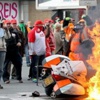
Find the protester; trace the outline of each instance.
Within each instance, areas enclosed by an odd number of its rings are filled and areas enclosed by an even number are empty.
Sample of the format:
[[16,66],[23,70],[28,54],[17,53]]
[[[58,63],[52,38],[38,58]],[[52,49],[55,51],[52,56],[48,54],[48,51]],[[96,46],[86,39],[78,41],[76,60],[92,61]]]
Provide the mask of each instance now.
[[74,28],[74,24],[71,22],[71,18],[70,17],[66,17],[63,22],[63,29],[64,35],[61,37],[64,39],[63,42],[63,49],[64,53],[63,54],[67,56],[69,55],[70,49],[70,42],[74,33],[73,28]]
[[32,28],[31,21],[28,21],[26,26],[27,28],[28,34],[30,32],[33,27]]
[[60,23],[56,23],[55,26],[54,36],[56,45],[55,54],[61,54],[62,56],[63,52],[63,43],[61,37],[61,24]]
[[28,34],[27,27],[24,22],[25,21],[21,20],[18,26],[20,30],[23,34],[25,40],[24,43],[24,49],[26,58],[26,62],[27,66],[30,66],[30,59],[28,49],[28,40],[27,36]]
[[52,20],[50,19],[46,19],[44,22],[45,25],[48,32],[49,31],[48,33],[47,31],[46,37],[46,39],[49,43],[51,54],[54,54],[55,52],[55,43],[54,34],[54,30],[51,28],[53,28],[52,25]]
[[45,25],[44,30],[46,41],[46,51],[45,56],[47,57],[52,55],[51,49],[50,46],[50,38],[49,40],[50,33],[50,29],[49,25]]
[[[26,26],[28,34],[33,28],[31,21],[28,21]],[[29,71],[28,78],[29,76],[28,80],[31,80],[32,78],[32,66],[30,66]]]
[[[18,46],[19,52],[22,58],[24,55],[24,37],[22,33],[19,29],[19,27],[17,27],[17,20],[13,19],[11,21],[11,25],[15,33],[16,32],[17,32],[19,36],[19,37],[21,40],[21,46],[19,48]],[[13,65],[11,76],[12,74],[12,79],[16,79],[16,70],[14,66]]]
[[5,25],[6,23],[6,28],[5,29],[6,31],[5,38],[7,50],[4,64],[3,77],[3,81],[7,84],[11,83],[10,82],[10,78],[9,80],[10,76],[10,75],[8,71],[8,66],[9,62],[13,62],[12,63],[16,69],[17,79],[19,82],[19,83],[23,83],[22,78],[22,74],[21,76],[22,72],[21,74],[22,70],[22,58],[19,52],[18,46],[19,48],[21,45],[21,41],[17,32],[15,32],[13,28],[11,26],[11,21],[10,20],[6,20]]
[[[44,31],[43,28],[43,22],[41,20],[37,20],[34,25],[34,28],[29,32],[28,37],[29,51],[29,53],[31,57],[31,62],[32,70],[33,74],[32,72],[33,76],[32,74],[32,80],[33,82],[37,82],[37,78],[36,80],[38,73],[37,74],[37,69],[39,66],[37,65],[42,65],[42,61],[45,57],[46,48],[45,37]],[[41,68],[39,74],[39,76],[41,72]]]
[[5,37],[4,39],[5,33],[6,35],[4,28],[3,27],[3,23],[0,19],[0,89],[3,89],[3,86],[1,86],[1,79],[3,72],[4,63],[6,52]]

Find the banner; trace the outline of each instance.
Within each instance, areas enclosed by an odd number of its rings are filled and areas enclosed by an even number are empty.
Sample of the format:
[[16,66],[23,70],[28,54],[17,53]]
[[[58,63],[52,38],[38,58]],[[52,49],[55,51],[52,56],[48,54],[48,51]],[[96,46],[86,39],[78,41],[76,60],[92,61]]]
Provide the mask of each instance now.
[[75,9],[82,8],[86,8],[86,6],[79,6],[79,0],[36,0],[36,9],[41,10],[49,10],[62,9]]
[[18,20],[18,12],[19,14],[18,9],[18,1],[0,1],[0,17],[3,18],[8,19],[12,20],[10,19],[14,19]]

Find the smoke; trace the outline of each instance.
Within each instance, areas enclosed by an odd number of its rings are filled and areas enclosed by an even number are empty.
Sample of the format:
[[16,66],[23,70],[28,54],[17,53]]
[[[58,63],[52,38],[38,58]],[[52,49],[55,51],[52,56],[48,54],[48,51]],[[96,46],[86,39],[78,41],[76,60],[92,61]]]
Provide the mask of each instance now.
[[89,39],[90,40],[87,40],[83,41],[79,47],[84,56],[84,59],[87,60],[90,54],[91,56],[92,52],[92,49],[94,45],[94,42],[93,41]]
[[97,6],[93,6],[88,8],[88,13],[89,17],[93,20],[94,23],[96,19],[97,20],[99,17],[100,19],[100,1],[98,1]]

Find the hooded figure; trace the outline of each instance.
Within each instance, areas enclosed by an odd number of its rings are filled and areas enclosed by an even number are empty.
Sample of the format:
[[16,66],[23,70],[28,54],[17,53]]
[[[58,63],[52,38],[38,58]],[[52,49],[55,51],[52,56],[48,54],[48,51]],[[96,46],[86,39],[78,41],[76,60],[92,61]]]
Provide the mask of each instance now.
[[71,22],[71,18],[70,17],[66,17],[63,21],[63,28],[67,26],[69,26],[67,25]]
[[[32,74],[32,80],[33,82],[37,82],[37,78],[36,80],[37,76],[37,71],[35,66],[42,65],[42,61],[45,57],[46,47],[45,39],[45,35],[43,31],[43,22],[41,20],[37,20],[34,25],[34,28],[29,32],[28,37],[29,52],[29,55],[31,55],[31,60]],[[39,76],[41,72],[41,68],[39,71]]]
[[32,53],[36,53],[38,55],[44,54],[45,52],[46,47],[45,44],[45,35],[43,31],[43,22],[41,20],[37,20],[34,25],[34,28],[29,32],[28,37],[29,50],[29,54],[32,55],[34,54]]
[[93,21],[91,19],[88,15],[82,15],[82,20],[83,18],[86,22],[86,25],[89,26],[93,25]]

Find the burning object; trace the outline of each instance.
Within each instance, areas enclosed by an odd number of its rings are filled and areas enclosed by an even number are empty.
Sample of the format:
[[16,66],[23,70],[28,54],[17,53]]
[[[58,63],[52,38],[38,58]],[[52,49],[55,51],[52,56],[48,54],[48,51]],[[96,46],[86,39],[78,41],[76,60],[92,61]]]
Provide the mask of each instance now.
[[100,71],[98,71],[95,76],[90,79],[89,82],[89,87],[87,91],[89,94],[89,98],[88,96],[87,100],[91,99],[89,100],[100,100]]
[[43,64],[43,71],[42,73],[43,85],[45,89],[45,91],[48,96],[53,96],[54,94],[54,98],[55,97],[61,94],[76,95],[84,95],[85,93],[85,87],[87,82],[86,81],[87,70],[85,64],[84,65],[83,61],[71,61],[68,57],[60,55],[54,55],[50,56],[44,59]]

